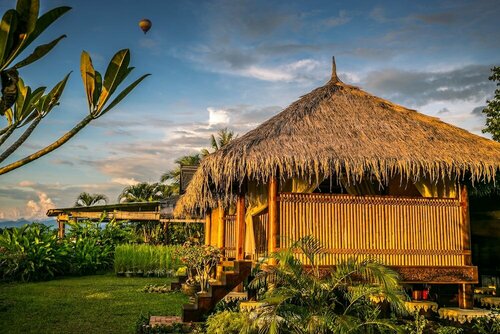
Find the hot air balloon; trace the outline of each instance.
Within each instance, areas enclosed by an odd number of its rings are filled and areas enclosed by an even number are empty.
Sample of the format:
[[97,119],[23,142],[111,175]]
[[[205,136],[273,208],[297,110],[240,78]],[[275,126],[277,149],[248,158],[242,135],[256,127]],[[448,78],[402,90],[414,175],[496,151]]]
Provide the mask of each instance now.
[[152,22],[148,19],[143,19],[139,22],[139,26],[144,33],[145,34],[149,31],[152,26]]

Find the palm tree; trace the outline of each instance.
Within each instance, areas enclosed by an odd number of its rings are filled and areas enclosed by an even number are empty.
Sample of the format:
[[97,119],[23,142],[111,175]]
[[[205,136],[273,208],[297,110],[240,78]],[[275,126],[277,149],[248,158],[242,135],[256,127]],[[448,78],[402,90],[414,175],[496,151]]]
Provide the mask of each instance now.
[[144,182],[140,183],[126,187],[119,196],[117,200],[121,203],[136,202],[149,202],[164,199],[172,194],[172,189],[167,185],[162,184],[158,183],[150,183]]
[[96,194],[92,194],[85,192],[81,192],[83,193],[80,193],[74,205],[76,207],[84,207],[96,205],[101,204],[107,204],[108,199],[105,195],[94,193]]
[[[311,237],[304,237],[289,248],[272,255],[279,263],[275,266],[265,267],[249,285],[264,292],[261,300],[267,305],[249,315],[260,325],[259,332],[273,333],[360,333],[393,332],[398,331],[398,327],[392,320],[380,318],[380,311],[378,306],[371,301],[375,299],[386,299],[396,311],[403,312],[403,301],[406,297],[399,283],[398,273],[370,259],[360,260],[352,258],[340,263],[326,275],[320,271],[319,260],[327,254],[318,240]],[[293,255],[298,251],[302,252],[309,263],[302,263]],[[305,268],[303,264],[309,264],[309,269]]]
[[181,166],[195,166],[199,164],[201,160],[200,154],[194,154],[192,155],[183,156],[175,160],[175,163],[179,165],[174,169],[167,172],[162,175],[160,181],[163,183],[168,182],[168,184],[164,184],[165,187],[170,187],[170,191],[174,194],[179,194],[180,177],[181,171]]
[[[224,128],[224,129],[219,130],[216,137],[212,134],[210,138],[211,147],[213,150],[215,152],[222,148],[222,147],[226,145],[234,139],[238,138],[234,136],[234,132],[232,130],[228,130],[228,128]],[[212,153],[207,149],[203,149],[201,152],[202,157],[205,157]]]

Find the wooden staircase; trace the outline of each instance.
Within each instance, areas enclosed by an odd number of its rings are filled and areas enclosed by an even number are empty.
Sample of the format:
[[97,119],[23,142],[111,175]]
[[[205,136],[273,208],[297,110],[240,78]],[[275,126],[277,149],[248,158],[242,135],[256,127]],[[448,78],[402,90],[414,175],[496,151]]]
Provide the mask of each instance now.
[[183,304],[182,317],[183,322],[198,322],[203,320],[203,316],[213,309],[217,303],[246,279],[250,275],[253,261],[239,260],[233,261],[224,261],[219,264],[217,268],[217,275],[216,280],[209,283],[208,291],[203,293],[198,293],[195,295],[193,304]]

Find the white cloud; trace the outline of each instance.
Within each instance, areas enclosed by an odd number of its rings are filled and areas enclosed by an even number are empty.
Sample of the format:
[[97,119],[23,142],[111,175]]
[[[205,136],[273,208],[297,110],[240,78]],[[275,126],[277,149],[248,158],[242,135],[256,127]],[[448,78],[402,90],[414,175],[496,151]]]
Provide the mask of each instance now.
[[216,109],[211,107],[207,108],[209,115],[208,125],[210,128],[216,125],[221,125],[228,124],[230,119],[227,110],[221,109]]
[[114,183],[121,185],[128,186],[134,185],[139,183],[139,181],[138,181],[133,178],[128,178],[119,177],[115,178],[112,178],[111,182]]
[[55,206],[51,198],[49,198],[47,194],[42,192],[38,192],[38,200],[29,200],[26,205],[25,211],[23,216],[28,219],[42,219],[46,218],[46,214],[47,210],[55,208]]
[[6,208],[0,211],[0,219],[15,220],[22,218],[29,220],[34,220],[43,219],[47,218],[46,214],[48,209],[53,209],[56,207],[54,203],[50,197],[46,193],[42,192],[37,192],[37,199],[27,201],[23,208],[15,207]]

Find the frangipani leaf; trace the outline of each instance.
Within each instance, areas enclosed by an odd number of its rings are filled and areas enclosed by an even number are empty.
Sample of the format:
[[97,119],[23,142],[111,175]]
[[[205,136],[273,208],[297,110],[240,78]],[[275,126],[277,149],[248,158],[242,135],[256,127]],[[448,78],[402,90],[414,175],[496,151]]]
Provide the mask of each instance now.
[[28,65],[38,60],[44,56],[54,48],[59,42],[61,40],[66,37],[68,36],[65,35],[61,35],[61,36],[49,43],[36,47],[32,54],[31,54],[27,57],[13,66],[15,68],[20,68]]
[[5,68],[25,49],[48,27],[55,21],[64,14],[71,9],[71,7],[62,6],[53,9],[44,14],[39,18],[37,19],[34,30],[27,34],[23,34],[20,36],[19,42],[15,48],[10,54],[3,64],[1,69]]
[[115,106],[124,98],[144,79],[151,74],[145,74],[131,84],[120,93],[102,112],[101,115],[107,112]]
[[13,119],[14,117],[14,113],[12,109],[13,108],[9,108],[9,109],[5,111],[5,116],[8,122],[8,124],[9,126],[13,124],[14,119]]
[[102,76],[99,71],[95,71],[94,81],[95,83],[95,88],[93,96],[93,104],[95,107],[98,103],[98,101],[102,91]]
[[90,56],[86,51],[82,51],[81,58],[80,70],[83,83],[86,94],[89,107],[91,113],[93,113],[95,108],[94,98],[95,82],[95,70],[92,64],[92,61]]
[[123,81],[128,69],[128,65],[130,61],[130,52],[127,48],[119,51],[114,55],[107,68],[105,75],[103,84],[103,88],[99,100],[99,107],[102,108],[116,89],[121,82]]
[[17,3],[16,9],[19,15],[19,28],[21,28],[19,32],[27,34],[31,33],[35,28],[38,17],[39,11],[39,0],[18,0]]
[[0,23],[0,70],[6,69],[7,65],[4,59],[8,58],[11,53],[11,49],[13,45],[14,41],[14,37],[17,27],[17,13],[14,9],[6,11]]
[[65,88],[68,79],[71,73],[70,71],[64,78],[64,79],[54,86],[52,90],[48,93],[48,105],[47,105],[45,110],[43,110],[44,115],[45,115],[50,112],[53,108],[55,106],[59,103],[59,100]]

